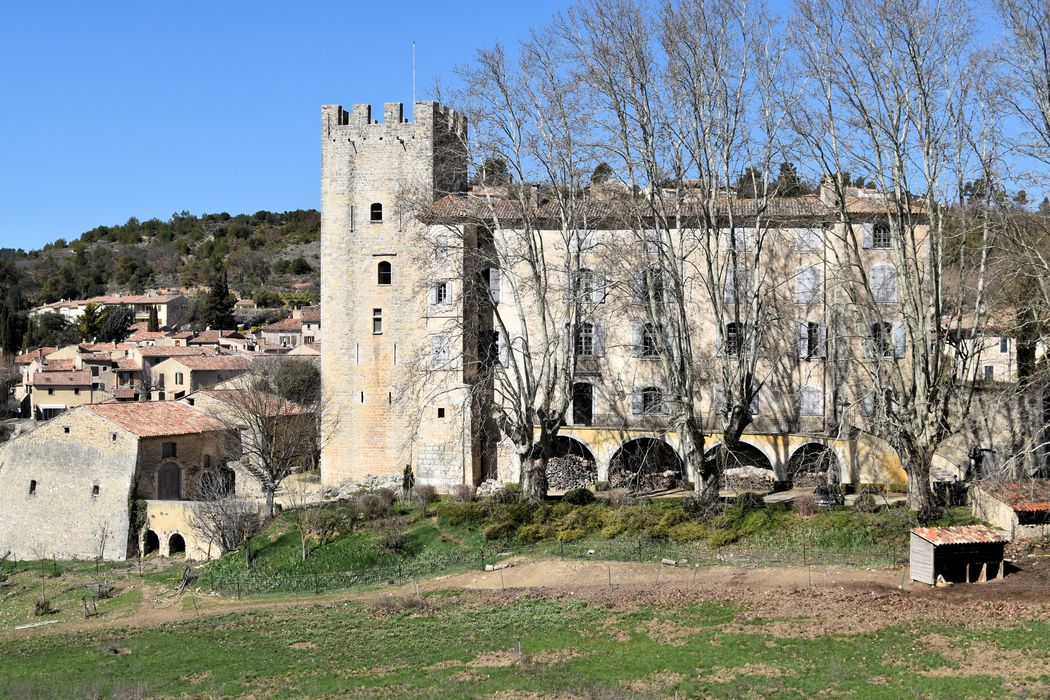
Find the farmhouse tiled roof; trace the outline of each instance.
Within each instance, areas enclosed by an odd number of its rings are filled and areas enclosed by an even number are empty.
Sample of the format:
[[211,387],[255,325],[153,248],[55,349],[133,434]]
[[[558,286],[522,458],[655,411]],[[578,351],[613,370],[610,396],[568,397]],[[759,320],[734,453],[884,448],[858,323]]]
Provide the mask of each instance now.
[[249,370],[253,364],[251,358],[241,355],[217,355],[215,356],[194,356],[180,357],[174,360],[176,362],[191,370],[217,371],[230,370]]
[[110,403],[89,405],[88,409],[117,425],[141,437],[152,437],[182,435],[224,430],[223,424],[217,420],[205,415],[182,403],[171,401]]
[[31,384],[38,387],[58,387],[62,386],[79,387],[90,386],[92,383],[92,377],[89,370],[82,370],[78,371],[59,371],[37,372],[33,374],[30,380]]
[[303,323],[317,324],[320,323],[320,306],[309,306],[307,307],[303,307],[300,311],[300,317]]
[[263,328],[263,332],[297,332],[301,331],[303,322],[301,319],[289,318],[269,325]]
[[141,369],[141,365],[133,358],[121,358],[116,361],[116,369],[119,371],[136,371]]
[[48,372],[53,372],[74,371],[74,363],[73,359],[54,359],[52,360],[47,360],[43,366],[41,371]]
[[213,389],[201,390],[190,395],[203,395],[228,404],[246,409],[264,415],[298,415],[308,413],[305,408],[274,394],[243,389]]
[[[461,194],[450,194],[440,198],[427,208],[421,217],[427,223],[465,223],[496,220],[509,224],[522,219],[521,203],[515,198],[480,196],[471,193]],[[727,216],[731,210],[734,217],[745,219],[759,215],[770,219],[783,221],[813,219],[820,221],[835,219],[838,213],[837,208],[824,203],[818,194],[793,197],[772,197],[765,199],[722,198],[716,205],[715,216]],[[644,201],[628,199],[591,199],[580,200],[575,212],[576,218],[594,228],[618,226],[617,222],[632,220],[639,216],[645,217]],[[864,196],[848,196],[846,208],[848,213],[859,216],[888,213],[889,203],[883,196],[868,194]],[[557,221],[561,219],[558,204],[541,198],[532,208],[531,215],[540,221],[547,220]],[[699,216],[703,213],[699,203],[687,199],[682,205],[682,214]],[[921,213],[924,207],[917,202],[912,205],[915,213]]]
[[138,352],[144,357],[155,357],[198,356],[218,354],[215,348],[200,346],[146,346],[137,348]]
[[965,526],[915,528],[911,532],[935,545],[1002,543],[1008,542],[1008,538],[986,526]]
[[20,354],[15,357],[15,363],[21,365],[27,365],[31,363],[35,360],[40,360],[58,349],[54,347],[42,347],[37,349]]
[[214,330],[210,329],[201,332],[189,340],[189,344],[208,344],[217,343],[223,338],[243,339],[244,336],[235,330]]
[[1026,480],[992,481],[979,482],[978,486],[988,494],[1006,504],[1015,511],[1028,512],[1038,512],[1050,510],[1050,481],[1041,479],[1030,479]]

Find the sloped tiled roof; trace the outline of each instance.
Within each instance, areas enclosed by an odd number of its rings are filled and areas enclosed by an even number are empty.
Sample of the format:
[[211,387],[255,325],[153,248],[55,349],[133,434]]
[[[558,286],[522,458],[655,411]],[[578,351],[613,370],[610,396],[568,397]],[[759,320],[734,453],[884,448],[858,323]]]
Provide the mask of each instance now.
[[303,323],[317,324],[320,323],[320,306],[310,306],[308,307],[303,307],[300,311],[300,316]]
[[1026,480],[994,481],[983,481],[976,484],[985,492],[1006,504],[1015,511],[1028,512],[1038,512],[1050,510],[1050,481],[1041,479],[1030,479]]
[[288,318],[267,326],[262,329],[263,332],[301,332],[303,320],[292,318]]
[[973,544],[996,543],[1004,543],[1009,541],[1007,537],[987,527],[973,525],[967,526],[916,528],[910,532],[935,545]]
[[42,347],[37,349],[20,354],[15,357],[15,363],[20,365],[25,364],[29,364],[36,360],[40,360],[58,349],[54,347]]
[[277,395],[265,392],[251,391],[244,389],[217,389],[213,388],[197,391],[189,396],[204,395],[224,403],[248,409],[261,415],[298,415],[308,413],[306,409]]
[[249,370],[253,364],[251,359],[242,355],[218,355],[216,356],[197,356],[179,357],[173,361],[191,370],[211,370],[215,371],[232,370]]
[[42,371],[47,372],[59,372],[72,371],[74,368],[74,363],[73,359],[54,359],[52,360],[47,360],[45,364],[42,367]]
[[243,335],[235,330],[214,330],[210,329],[201,332],[189,340],[189,344],[210,344],[217,343],[223,338],[243,339]]
[[191,434],[224,430],[224,425],[217,420],[201,413],[184,404],[173,401],[158,401],[152,402],[108,403],[89,405],[88,409],[140,437],[152,437]]
[[195,356],[212,355],[218,353],[215,348],[199,346],[147,346],[137,348],[138,352],[144,357],[163,357],[186,356]]
[[89,370],[82,370],[78,371],[60,371],[38,372],[34,373],[30,380],[31,384],[38,387],[57,387],[62,386],[79,387],[90,386],[92,383],[92,377]]

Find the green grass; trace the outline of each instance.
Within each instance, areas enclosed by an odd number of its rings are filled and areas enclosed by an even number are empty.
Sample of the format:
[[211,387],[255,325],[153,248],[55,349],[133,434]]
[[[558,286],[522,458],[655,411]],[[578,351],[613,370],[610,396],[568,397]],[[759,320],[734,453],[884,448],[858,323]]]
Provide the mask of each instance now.
[[[134,690],[142,694],[170,696],[341,697],[486,697],[498,692],[545,693],[558,692],[600,697],[703,696],[726,697],[808,697],[817,696],[960,698],[1002,696],[1006,679],[1046,684],[1050,678],[1032,670],[971,669],[959,674],[959,662],[930,650],[926,642],[927,625],[888,627],[867,633],[782,637],[739,622],[740,608],[722,602],[687,600],[656,607],[614,608],[581,600],[547,598],[476,602],[470,593],[430,595],[434,610],[394,605],[378,609],[365,602],[223,615],[151,629],[34,636],[0,643],[0,697],[96,697]],[[990,652],[1016,650],[1029,654],[1045,669],[1050,641],[1050,622],[1031,622],[989,630],[940,627],[935,632],[961,651],[979,645]],[[785,621],[803,627],[806,619]]]

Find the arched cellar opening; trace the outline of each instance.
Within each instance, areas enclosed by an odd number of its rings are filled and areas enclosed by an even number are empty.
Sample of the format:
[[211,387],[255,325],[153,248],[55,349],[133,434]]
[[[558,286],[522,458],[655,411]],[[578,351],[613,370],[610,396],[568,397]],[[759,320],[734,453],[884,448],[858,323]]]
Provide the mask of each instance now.
[[686,480],[683,462],[673,448],[664,441],[653,438],[638,438],[625,442],[615,453],[610,464],[609,482],[611,488],[624,488],[632,491],[650,492],[674,488]]
[[775,487],[776,479],[772,464],[762,451],[753,445],[742,442],[731,448],[723,444],[716,445],[705,454],[705,460],[714,460],[721,475],[721,487],[739,490],[770,491]]
[[156,532],[151,530],[147,530],[144,537],[143,552],[144,556],[156,553],[159,550],[160,546],[159,538]]
[[552,452],[547,464],[546,474],[548,482],[548,488],[558,490],[590,487],[597,479],[597,463],[591,451],[580,441],[565,435],[558,435],[554,440]]
[[186,551],[186,545],[184,537],[180,534],[176,533],[170,536],[169,541],[169,556],[174,556],[178,554],[184,554]]
[[786,477],[793,488],[808,488],[826,484],[833,484],[838,483],[840,475],[840,465],[834,450],[825,445],[814,443],[808,443],[799,448],[793,453],[786,466]]

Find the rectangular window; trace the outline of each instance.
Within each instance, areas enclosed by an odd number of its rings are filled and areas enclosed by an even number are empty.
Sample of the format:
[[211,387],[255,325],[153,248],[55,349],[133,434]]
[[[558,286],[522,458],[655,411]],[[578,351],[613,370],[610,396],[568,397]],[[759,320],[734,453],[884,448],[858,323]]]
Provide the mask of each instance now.
[[435,303],[440,304],[448,303],[450,299],[449,288],[451,283],[443,282],[435,286]]
[[985,365],[983,368],[983,377],[984,381],[989,382],[994,381],[994,365]]
[[872,344],[876,355],[883,357],[894,357],[894,346],[892,336],[892,324],[889,322],[879,322],[871,325]]
[[183,373],[178,371],[175,375],[175,381],[176,385],[182,385],[184,382]]
[[723,352],[728,355],[733,356],[737,356],[743,347],[744,339],[740,330],[740,326],[734,322],[726,323],[723,344]]
[[92,366],[91,369],[91,374],[94,378],[99,376],[99,367],[97,366]]
[[874,223],[872,233],[872,248],[881,249],[887,249],[891,247],[890,227],[888,222],[881,221]]
[[594,356],[594,326],[590,323],[585,322],[576,324],[575,345],[574,349],[577,356],[584,357],[590,357]]
[[999,344],[999,351],[1004,354],[1009,352],[1009,338],[1004,336],[1000,337]]
[[382,333],[382,326],[383,322],[382,315],[382,309],[374,308],[372,314],[373,334],[377,335]]
[[449,357],[449,340],[447,336],[443,335],[436,335],[431,337],[431,343],[433,359],[437,363],[444,363],[448,361]]
[[177,455],[177,447],[176,443],[172,442],[166,442],[162,444],[162,458],[175,458]]

